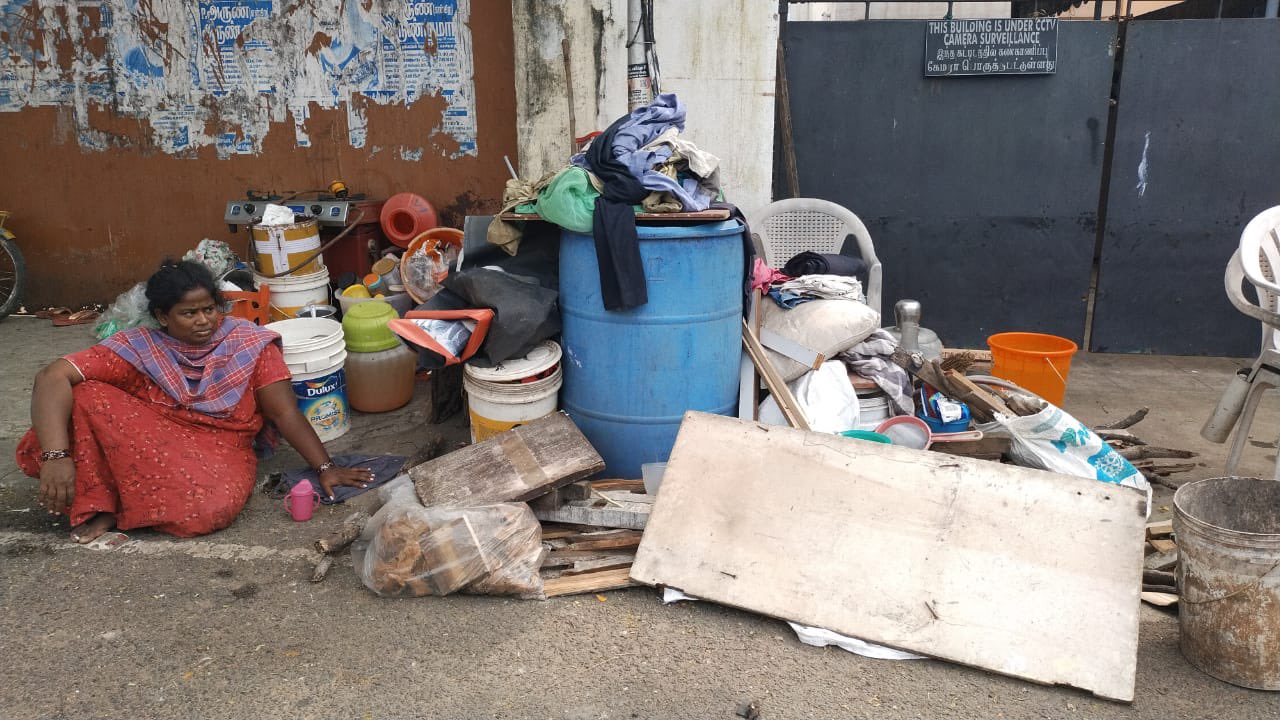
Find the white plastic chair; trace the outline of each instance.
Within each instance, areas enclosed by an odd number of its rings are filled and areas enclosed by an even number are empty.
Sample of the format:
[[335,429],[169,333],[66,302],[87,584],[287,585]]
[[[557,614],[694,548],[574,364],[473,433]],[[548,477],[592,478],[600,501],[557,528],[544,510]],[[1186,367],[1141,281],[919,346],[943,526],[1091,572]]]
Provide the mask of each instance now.
[[828,201],[809,198],[793,198],[774,202],[747,216],[752,233],[760,240],[759,249],[768,265],[780,269],[789,259],[804,251],[835,254],[840,252],[847,236],[853,235],[856,240],[860,256],[868,268],[868,278],[865,290],[868,305],[877,313],[881,313],[881,284],[882,266],[876,255],[871,237],[866,227],[859,218],[846,208]]
[[[1239,311],[1261,322],[1261,347],[1259,356],[1250,368],[1239,373],[1228,386],[1215,411],[1202,430],[1202,437],[1215,442],[1223,442],[1234,426],[1235,433],[1226,463],[1225,473],[1233,476],[1249,437],[1249,431],[1264,391],[1280,386],[1280,308],[1280,285],[1275,274],[1280,267],[1280,205],[1258,215],[1247,225],[1242,235],[1239,248],[1228,262],[1224,280],[1228,299]],[[1254,288],[1259,300],[1256,304],[1246,296],[1242,285],[1247,280]],[[1280,480],[1280,459],[1274,473],[1275,480]]]

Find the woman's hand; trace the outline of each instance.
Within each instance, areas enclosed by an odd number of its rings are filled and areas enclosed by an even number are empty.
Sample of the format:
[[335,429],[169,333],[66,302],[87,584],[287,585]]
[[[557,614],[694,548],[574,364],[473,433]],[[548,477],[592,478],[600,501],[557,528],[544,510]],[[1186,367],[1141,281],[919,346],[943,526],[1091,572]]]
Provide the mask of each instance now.
[[320,474],[319,481],[322,496],[331,500],[334,499],[333,488],[343,486],[366,488],[375,478],[374,472],[366,468],[353,468],[331,467]]
[[41,469],[38,497],[40,504],[52,513],[68,513],[74,496],[75,486],[75,465],[71,458],[63,458],[43,462]]

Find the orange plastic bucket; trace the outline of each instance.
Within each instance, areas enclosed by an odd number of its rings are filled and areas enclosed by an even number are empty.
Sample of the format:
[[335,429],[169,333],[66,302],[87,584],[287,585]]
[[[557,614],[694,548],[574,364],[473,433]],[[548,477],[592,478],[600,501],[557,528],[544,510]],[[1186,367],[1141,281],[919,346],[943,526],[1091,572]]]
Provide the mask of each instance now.
[[992,335],[987,339],[992,355],[992,375],[1012,382],[1040,396],[1051,403],[1061,406],[1065,394],[1072,357],[1078,350],[1077,344],[1068,339],[1047,334],[1020,332],[1009,332]]

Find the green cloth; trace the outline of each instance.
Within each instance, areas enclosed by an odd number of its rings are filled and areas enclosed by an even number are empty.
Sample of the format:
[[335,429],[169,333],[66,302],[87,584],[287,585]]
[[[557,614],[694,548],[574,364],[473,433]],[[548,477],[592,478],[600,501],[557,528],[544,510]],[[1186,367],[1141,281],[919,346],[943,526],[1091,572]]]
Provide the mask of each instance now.
[[592,232],[593,218],[595,201],[599,194],[591,184],[586,170],[577,166],[567,168],[556,176],[540,193],[534,205],[534,212],[540,215],[543,219],[575,232],[588,234]]

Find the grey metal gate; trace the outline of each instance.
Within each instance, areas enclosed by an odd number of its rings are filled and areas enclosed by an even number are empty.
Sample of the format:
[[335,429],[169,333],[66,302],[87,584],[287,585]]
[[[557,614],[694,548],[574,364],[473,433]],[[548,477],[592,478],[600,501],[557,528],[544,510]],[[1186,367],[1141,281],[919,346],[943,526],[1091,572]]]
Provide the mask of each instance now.
[[1226,300],[1222,273],[1247,221],[1262,210],[1280,203],[1280,21],[1273,19],[1226,20],[1134,21],[1128,26],[1119,97],[1114,153],[1091,346],[1096,351],[1247,356],[1258,351],[1259,325],[1236,311]]
[[1082,340],[1094,250],[1117,25],[1104,22],[1064,22],[1059,25],[1057,74],[1034,76],[927,78],[923,75],[925,23],[920,21],[875,21],[871,22],[795,22],[784,25],[783,38],[800,196],[825,198],[849,208],[867,224],[884,267],[886,313],[897,298],[915,297],[924,303],[924,322],[953,347],[984,347],[987,335],[1004,330],[1036,330]]

